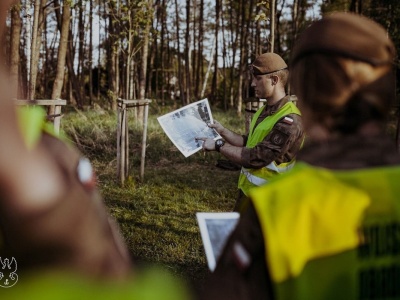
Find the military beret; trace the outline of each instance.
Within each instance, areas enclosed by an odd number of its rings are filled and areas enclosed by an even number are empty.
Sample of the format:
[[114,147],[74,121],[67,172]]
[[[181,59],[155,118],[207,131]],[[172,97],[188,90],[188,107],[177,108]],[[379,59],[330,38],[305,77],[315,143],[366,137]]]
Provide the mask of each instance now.
[[262,54],[255,59],[253,63],[249,66],[251,71],[255,75],[263,75],[268,74],[288,68],[287,67],[287,65],[283,59],[277,54],[270,52],[271,53],[266,53]]
[[385,64],[392,63],[395,56],[396,50],[385,29],[377,23],[365,17],[351,13],[333,13],[314,23],[301,34],[294,48],[291,59],[290,65],[292,66],[303,57],[312,54],[318,53],[332,55],[337,55],[366,62],[376,66]]

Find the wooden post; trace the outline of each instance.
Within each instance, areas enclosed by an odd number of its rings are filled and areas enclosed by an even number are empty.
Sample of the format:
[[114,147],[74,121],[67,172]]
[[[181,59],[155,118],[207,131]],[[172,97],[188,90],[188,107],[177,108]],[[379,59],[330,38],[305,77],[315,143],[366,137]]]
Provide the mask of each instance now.
[[117,105],[117,178],[120,178],[121,162],[121,130],[122,116],[121,118],[122,113],[121,108],[122,110],[122,102],[121,104],[118,100]]
[[120,178],[122,185],[124,184],[126,171],[126,167],[125,163],[126,155],[125,153],[126,149],[126,138],[125,140],[126,132],[126,104],[122,102],[121,117],[121,143],[120,152],[121,150],[120,157],[121,163],[120,174]]
[[125,148],[124,153],[125,157],[124,160],[125,168],[124,170],[125,178],[127,178],[129,173],[129,143],[128,118],[128,112],[126,104],[124,104],[124,115],[125,119],[124,126],[125,135],[124,133],[125,142],[124,144]]
[[147,99],[141,100],[133,100],[117,99],[118,106],[117,117],[118,121],[117,128],[117,175],[119,178],[122,185],[129,174],[129,136],[128,117],[127,115],[129,107],[135,109],[139,106],[145,106],[144,114],[144,120],[142,140],[141,162],[140,171],[140,179],[143,180],[144,176],[145,156],[147,140],[148,111],[148,107],[151,100]]
[[148,117],[149,103],[145,103],[144,118],[143,130],[142,145],[141,162],[140,173],[140,177],[143,182],[144,177],[145,161],[146,152],[147,142],[147,135]]
[[55,108],[55,115],[53,123],[54,129],[56,134],[58,135],[60,131],[61,115],[61,107],[60,105],[56,105]]

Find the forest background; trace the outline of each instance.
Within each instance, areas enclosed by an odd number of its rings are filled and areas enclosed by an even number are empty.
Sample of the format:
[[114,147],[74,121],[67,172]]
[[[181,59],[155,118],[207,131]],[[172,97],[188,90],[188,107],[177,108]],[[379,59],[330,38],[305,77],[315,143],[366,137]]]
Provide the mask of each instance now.
[[[20,0],[10,11],[8,19],[8,32],[3,38],[3,44],[11,77],[17,83],[14,87],[19,99],[65,99],[68,105],[63,108],[62,128],[82,152],[92,160],[105,201],[114,217],[118,220],[131,252],[137,261],[160,263],[175,273],[189,280],[199,290],[208,271],[195,217],[196,211],[228,211],[232,209],[236,195],[237,170],[228,171],[215,167],[215,162],[221,158],[218,153],[198,153],[185,159],[165,136],[156,120],[161,115],[187,104],[208,97],[215,119],[239,133],[245,133],[245,107],[253,101],[247,66],[259,54],[272,51],[289,60],[291,50],[298,36],[311,22],[332,11],[349,11],[370,17],[383,25],[399,50],[400,36],[400,2],[396,0],[258,0],[79,0]],[[149,117],[145,178],[139,179],[133,170],[127,183],[122,187],[116,179],[116,163],[117,99],[152,99]],[[134,170],[140,162],[141,135],[143,119],[143,106],[131,112],[129,128],[131,154],[130,169]],[[396,59],[396,73],[399,64]]]
[[[79,108],[99,106],[115,110],[118,98],[127,99],[155,99],[162,105],[172,100],[177,106],[186,104],[207,97],[212,105],[218,105],[225,110],[234,109],[239,115],[242,111],[243,100],[252,96],[247,73],[247,65],[258,55],[265,52],[277,52],[288,61],[294,42],[300,32],[314,20],[331,11],[351,11],[369,16],[383,25],[398,47],[400,42],[400,4],[395,0],[201,0],[112,0],[108,1],[90,0],[22,0],[11,10],[6,46],[11,74],[18,82],[19,99],[64,99]],[[142,119],[142,113],[138,112],[137,118]]]

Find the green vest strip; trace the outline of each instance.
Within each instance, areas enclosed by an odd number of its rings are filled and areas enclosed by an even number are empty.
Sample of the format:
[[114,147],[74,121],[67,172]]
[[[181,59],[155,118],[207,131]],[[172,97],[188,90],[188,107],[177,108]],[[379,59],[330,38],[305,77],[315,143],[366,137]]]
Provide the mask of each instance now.
[[[300,111],[293,102],[288,102],[273,115],[266,117],[256,128],[255,125],[257,120],[265,107],[260,108],[255,114],[250,125],[249,136],[246,145],[247,148],[253,148],[265,138],[269,134],[276,123],[284,117],[290,114],[296,114],[300,115]],[[238,182],[238,188],[242,190],[245,195],[248,195],[249,190],[257,186],[260,186],[268,182],[271,177],[289,170],[294,166],[295,160],[287,163],[277,164],[274,161],[262,168],[258,169],[250,169],[242,167]]]
[[400,166],[349,171],[331,171],[320,168],[315,168],[303,163],[298,163],[290,173],[271,180],[270,184],[253,190],[250,193],[258,216],[264,237],[266,264],[272,278],[276,299],[400,299],[400,203],[399,199],[400,191]]

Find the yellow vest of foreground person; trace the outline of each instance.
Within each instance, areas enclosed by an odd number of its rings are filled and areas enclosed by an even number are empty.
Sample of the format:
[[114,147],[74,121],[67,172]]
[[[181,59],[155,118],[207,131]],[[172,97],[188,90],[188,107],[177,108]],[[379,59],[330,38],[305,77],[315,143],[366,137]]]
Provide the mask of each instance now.
[[18,282],[14,285],[10,287],[0,286],[0,299],[11,300],[87,300],[87,299],[104,300],[118,299],[125,300],[186,300],[193,299],[191,294],[183,281],[179,278],[172,275],[160,267],[153,266],[142,269],[131,278],[121,282],[105,281],[97,281],[80,276],[76,274],[71,274],[54,271],[47,271],[38,269],[37,272],[17,274]]
[[[257,120],[265,107],[260,108],[255,114],[250,125],[249,136],[246,145],[247,148],[253,148],[265,138],[269,134],[276,123],[282,118],[290,114],[302,115],[299,110],[293,102],[288,102],[274,114],[265,118],[259,125],[255,126]],[[238,188],[242,190],[245,195],[248,196],[249,190],[257,186],[260,186],[266,183],[275,175],[286,171],[292,168],[296,160],[287,163],[277,164],[273,161],[270,164],[259,169],[250,169],[242,167],[238,182]]]
[[272,280],[276,299],[325,299],[400,299],[400,166],[347,171],[330,171],[325,169],[315,168],[303,163],[298,163],[291,172],[273,180],[268,185],[252,190],[251,195],[264,234],[266,263]]

